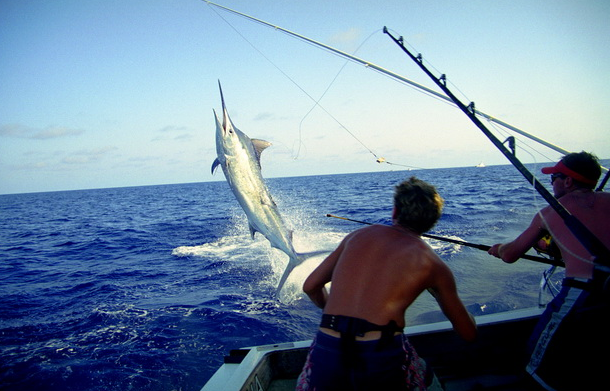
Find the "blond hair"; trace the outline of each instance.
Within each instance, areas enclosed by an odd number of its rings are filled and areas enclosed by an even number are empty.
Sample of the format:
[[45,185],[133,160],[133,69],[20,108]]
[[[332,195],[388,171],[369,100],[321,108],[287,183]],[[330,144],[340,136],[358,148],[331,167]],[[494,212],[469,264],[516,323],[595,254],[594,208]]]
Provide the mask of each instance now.
[[443,198],[439,195],[435,187],[415,177],[412,177],[396,186],[394,196],[394,206],[396,210],[396,219],[399,225],[412,230],[419,234],[421,234],[431,229],[436,223],[441,215],[444,202]]

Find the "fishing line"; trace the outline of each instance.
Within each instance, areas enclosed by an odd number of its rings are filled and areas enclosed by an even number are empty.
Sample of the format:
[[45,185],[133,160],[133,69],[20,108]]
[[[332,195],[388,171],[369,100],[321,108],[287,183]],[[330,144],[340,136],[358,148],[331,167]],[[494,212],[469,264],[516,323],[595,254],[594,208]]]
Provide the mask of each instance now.
[[[555,237],[556,236],[550,227],[542,213],[542,210],[549,205],[541,203],[540,196],[533,184],[529,184],[532,194],[532,203],[536,211],[553,240],[561,250],[563,254],[568,254],[588,264],[595,264],[592,260],[584,258],[581,256],[576,254]],[[533,168],[532,173],[540,183],[542,182],[538,176],[540,166],[542,165],[536,157],[535,154],[545,159],[545,161],[550,162],[554,160],[541,151],[537,148],[529,144],[526,139],[521,138],[517,135],[514,136],[519,142],[519,151],[524,152],[533,160]],[[512,133],[507,130],[488,120],[488,123],[496,132],[505,136]]]
[[[533,184],[529,184],[531,191],[533,208],[534,207],[537,213],[540,217],[550,235],[563,252],[569,254],[575,258],[592,265],[594,262],[576,254],[572,251],[559,240],[555,236],[546,220],[541,212],[547,205],[542,203],[540,197]],[[532,172],[538,181],[542,182],[537,175],[539,168],[541,165],[534,155],[535,154],[542,156],[548,161],[552,161],[553,159],[549,157],[536,148],[527,143],[527,140],[515,136],[519,142],[519,150],[525,152],[533,161],[534,166]],[[494,123],[487,121],[498,133],[505,135],[509,133],[508,132],[500,128]]]
[[[321,107],[319,103],[330,89],[334,83],[338,78],[345,68],[351,61],[347,58],[344,63],[320,97],[314,104],[301,120],[299,124],[299,148],[295,157],[296,160],[300,153],[302,134],[302,124],[307,117],[317,106]],[[405,167],[411,169],[413,168],[418,169],[423,169],[425,168],[391,162],[384,158],[378,156],[350,131],[345,127],[342,126],[348,133],[366,149],[375,157],[377,163],[382,163]],[[382,31],[381,28],[371,33],[352,53],[354,56],[373,36]],[[330,52],[336,56],[341,57],[335,53]],[[313,44],[309,43],[311,46],[315,46]]]
[[437,77],[422,63],[420,54],[416,56],[412,53],[404,46],[402,37],[396,38],[384,28],[384,32],[388,34],[391,38],[435,83],[440,88],[449,96],[452,100],[508,159],[522,174],[528,181],[532,183],[540,194],[563,220],[570,230],[583,245],[592,256],[592,260],[599,261],[602,265],[606,266],[610,255],[610,251],[607,246],[603,243],[579,220],[571,215],[545,187],[517,158],[513,151],[509,150],[477,117],[473,101],[467,106],[456,97],[447,86],[445,75]]
[[[293,79],[286,73],[268,57],[260,50],[250,41],[236,28],[209,4],[208,5],[212,11],[230,27],[247,43],[266,60],[273,66],[298,88],[308,97],[315,102],[315,99],[309,94]],[[325,109],[321,107],[323,110]]]
[[[475,109],[472,103],[468,110],[472,110],[472,113],[483,117],[493,121],[509,129],[533,139],[534,140],[560,152],[564,154],[569,153],[567,151],[552,145],[545,141],[525,133],[511,126],[481,112]],[[284,75],[307,96],[313,101],[317,103],[315,99],[309,94],[289,76],[283,71],[258,49],[242,34],[225,19],[215,11],[216,14],[245,40],[249,44],[277,69]],[[256,21],[259,23],[271,26],[271,25],[267,23],[229,9],[225,7],[219,6],[213,3],[206,1],[210,7],[213,4],[229,11]],[[342,127],[351,134],[348,129],[344,126],[331,114],[322,106],[318,104],[316,104]],[[443,99],[448,98],[441,94],[422,86],[418,86],[424,90],[429,91],[429,93]],[[369,66],[377,70],[381,69],[373,64],[359,60],[356,62],[362,62],[365,66]],[[272,26],[276,29],[291,35],[295,35],[295,34],[276,26]],[[341,53],[335,49],[329,47],[325,47],[326,50],[339,54]],[[375,153],[358,140],[374,157],[378,157]],[[312,43],[315,43],[308,38],[296,35],[300,38]],[[446,78],[444,73],[440,80],[446,85]],[[385,158],[377,158],[378,163],[386,162]],[[395,42],[402,44],[403,38],[401,36],[399,40]],[[407,82],[407,79],[402,78],[403,82]],[[417,56],[421,61],[421,55]],[[358,59],[352,58],[355,62]],[[387,31],[384,27],[384,32],[388,32]],[[411,82],[414,86],[416,83]],[[317,42],[316,46],[320,45]],[[465,96],[461,91],[460,93]]]
[[[339,75],[337,74],[329,86],[319,99],[317,100],[311,95],[292,78],[259,49],[213,7],[218,5],[204,0],[210,9],[233,30],[247,43],[266,60],[292,83],[310,99],[314,102],[314,107],[318,107],[333,120],[344,130],[349,134],[365,149],[374,157],[376,162],[405,167],[407,168],[424,169],[419,167],[395,163],[389,161],[383,157],[379,156],[363,142],[340,121],[323,106],[319,102]],[[266,23],[255,18],[250,17],[224,7],[222,8],[246,19],[251,20],[263,25],[267,25]],[[301,144],[301,130],[299,124],[299,147],[297,155],[294,159],[298,158],[298,153],[300,153]],[[319,47],[307,41],[304,41],[313,47]],[[345,63],[339,72],[340,73],[346,65]],[[378,31],[376,31],[371,34],[368,39]],[[325,50],[331,53],[338,55],[327,49]],[[307,116],[313,109],[313,108],[305,115]],[[358,49],[367,41],[365,40]],[[284,32],[281,28],[280,31]]]
[[[296,155],[294,159],[297,159],[300,153],[300,149],[302,144],[302,125],[304,121],[315,108],[321,104],[319,103],[330,89],[334,83],[350,61],[346,59],[344,63],[341,67],[337,73],[324,91],[308,112],[304,115],[299,124],[299,146]],[[356,49],[352,54],[356,54],[360,49],[372,36],[381,31],[382,30],[377,30],[370,34]],[[363,144],[357,137],[346,129],[350,135],[362,144]],[[377,156],[371,152],[375,157]]]
[[[502,125],[495,122],[491,116],[482,116],[495,131],[505,137],[511,136],[520,141],[519,148],[524,150],[531,157],[536,165],[538,160],[534,157],[534,153],[539,155],[547,159],[547,161],[552,161],[552,159],[537,149],[528,144],[525,138],[520,138],[518,133],[515,137],[510,129]],[[449,78],[445,78],[446,84],[451,85],[453,89],[457,90],[462,97],[471,103],[473,101],[454,83]],[[431,67],[437,74],[444,74],[434,66],[431,62],[423,58],[419,60],[426,64],[427,67]],[[415,52],[420,53],[416,48],[402,37],[402,43],[407,45]],[[457,107],[456,105],[444,100],[441,100],[453,107]],[[387,30],[392,31],[397,34],[399,34],[393,30],[389,29]]]
[[[405,82],[402,83],[406,85],[417,91],[422,93],[433,98],[450,106],[454,108],[459,109],[451,100],[442,99],[438,96],[421,89],[415,87]],[[450,84],[453,88],[457,90],[463,98],[470,102],[471,101],[464,92],[462,92],[458,86],[451,81],[448,77],[446,80],[447,84]],[[426,59],[422,57],[421,60],[424,63],[429,67],[430,67],[438,74],[444,74],[430,62]],[[401,35],[402,42],[410,47],[414,52],[421,53],[411,44],[407,41]],[[387,30],[399,35],[397,31],[386,27]],[[489,120],[489,117],[486,118]],[[389,77],[388,75],[385,76]]]
[[216,15],[217,15],[228,25],[246,42],[257,52],[291,82],[309,98],[313,101],[315,105],[321,109],[328,115],[342,128],[346,131],[368,151],[378,160],[378,156],[360,140],[345,126],[335,117],[321,105],[319,104],[317,100],[313,97],[306,91],[291,77],[285,72],[260,50],[227,20],[221,15],[209,4],[208,5]]
[[[295,37],[307,43],[344,58],[348,58],[353,61],[391,77],[396,80],[409,85],[423,91],[430,95],[444,100],[451,103],[454,103],[451,98],[438,92],[390,71],[384,69],[373,63],[361,59],[296,33],[290,31],[283,28],[223,6],[212,2],[208,0],[203,0],[210,6],[217,7],[231,13],[236,14],[247,19],[282,32],[290,36]],[[566,150],[525,132],[497,118],[491,116],[477,109],[472,105],[471,109],[475,115],[483,117],[509,129],[514,132],[525,136],[535,141],[559,152],[563,154],[571,153]],[[386,26],[383,31],[391,36],[398,43],[402,44],[403,36],[397,40],[389,32]],[[420,59],[422,55],[417,55]],[[446,83],[446,77],[443,78]]]

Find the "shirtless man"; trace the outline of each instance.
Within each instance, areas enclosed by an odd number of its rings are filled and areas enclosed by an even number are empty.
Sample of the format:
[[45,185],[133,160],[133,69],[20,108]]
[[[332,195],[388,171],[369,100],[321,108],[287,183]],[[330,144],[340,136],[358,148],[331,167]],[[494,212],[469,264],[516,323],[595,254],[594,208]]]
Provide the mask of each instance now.
[[[529,227],[511,243],[493,245],[488,252],[508,263],[512,263],[537,243],[542,236],[548,231],[560,249],[565,266],[565,277],[562,290],[547,307],[530,340],[531,359],[525,370],[545,389],[587,389],[587,385],[595,386],[599,382],[607,382],[607,371],[610,366],[608,355],[610,323],[610,308],[600,286],[593,278],[594,265],[591,255],[575,237],[554,209],[548,206],[535,215]],[[567,154],[555,166],[542,168],[543,174],[550,174],[554,195],[566,209],[586,226],[606,247],[610,247],[610,194],[593,190],[602,172],[596,156],[585,152]]]
[[[425,290],[430,290],[459,335],[470,342],[476,337],[476,324],[459,299],[453,273],[421,238],[421,234],[431,229],[441,215],[443,201],[433,186],[413,177],[397,186],[394,196],[393,226],[371,225],[348,234],[336,249],[306,279],[303,289],[315,304],[324,310],[321,325],[298,383],[297,390],[387,390],[424,389],[425,366],[402,333],[405,323],[405,310]],[[324,286],[332,280],[330,294]]]

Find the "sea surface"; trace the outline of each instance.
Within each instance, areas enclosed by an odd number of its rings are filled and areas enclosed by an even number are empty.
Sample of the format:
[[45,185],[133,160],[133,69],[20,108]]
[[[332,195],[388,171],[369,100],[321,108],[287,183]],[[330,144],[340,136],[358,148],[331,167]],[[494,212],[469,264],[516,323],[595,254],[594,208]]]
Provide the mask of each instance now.
[[[272,248],[260,234],[251,239],[245,217],[225,181],[205,183],[7,195],[0,198],[0,390],[137,390],[142,391],[199,390],[219,367],[229,350],[246,346],[312,339],[321,313],[299,290],[303,280],[324,257],[313,258],[294,271],[278,299],[273,295],[288,256]],[[430,233],[480,244],[491,244],[512,239],[529,224],[534,212],[546,204],[513,166],[490,166],[482,168],[475,167],[268,179],[268,186],[288,226],[293,230],[296,251],[332,250],[346,234],[362,225],[326,216],[327,213],[373,223],[390,223],[394,185],[413,175],[435,184],[446,202],[443,217]],[[540,275],[548,266],[523,259],[510,266],[478,249],[432,240],[431,244],[455,273],[461,298],[474,315],[538,306]],[[444,320],[435,301],[425,292],[407,312],[407,326]]]

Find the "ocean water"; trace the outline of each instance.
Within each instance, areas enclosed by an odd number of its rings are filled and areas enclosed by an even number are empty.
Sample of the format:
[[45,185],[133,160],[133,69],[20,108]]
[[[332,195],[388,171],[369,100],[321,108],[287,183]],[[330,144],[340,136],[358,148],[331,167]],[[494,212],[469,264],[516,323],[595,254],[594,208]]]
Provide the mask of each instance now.
[[[279,300],[272,295],[288,257],[271,247],[261,234],[251,239],[244,214],[224,182],[9,195],[0,196],[0,390],[199,390],[219,366],[228,350],[246,346],[312,339],[321,312],[300,293],[301,283],[323,257],[312,258],[293,272]],[[268,185],[288,226],[293,229],[296,251],[332,250],[347,232],[360,228],[359,224],[326,217],[327,213],[375,223],[390,223],[393,187],[411,174],[435,184],[446,201],[443,217],[430,233],[487,245],[514,238],[545,203],[512,166],[492,166],[270,179]],[[537,306],[540,274],[549,267],[526,259],[509,266],[479,250],[437,241],[429,242],[454,271],[461,297],[472,313],[481,314]],[[425,292],[407,313],[407,326],[445,319],[433,299]]]

